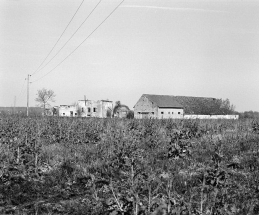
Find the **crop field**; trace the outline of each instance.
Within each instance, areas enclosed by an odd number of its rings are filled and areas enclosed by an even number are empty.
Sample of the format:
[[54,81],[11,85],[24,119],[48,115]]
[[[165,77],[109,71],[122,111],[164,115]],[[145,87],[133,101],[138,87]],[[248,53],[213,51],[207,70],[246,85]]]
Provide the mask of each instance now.
[[5,116],[0,118],[0,214],[46,214],[145,215],[236,215],[259,215],[259,125],[257,121],[245,120],[146,120],[79,118],[37,117],[30,118]]

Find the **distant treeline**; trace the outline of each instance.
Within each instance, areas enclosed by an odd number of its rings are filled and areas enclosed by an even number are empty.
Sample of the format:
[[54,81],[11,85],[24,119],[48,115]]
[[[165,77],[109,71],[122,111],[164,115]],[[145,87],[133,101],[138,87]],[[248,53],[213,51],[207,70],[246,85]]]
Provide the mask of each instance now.
[[246,112],[238,113],[240,117],[240,118],[255,119],[259,119],[259,112],[255,111],[244,111]]
[[[16,115],[25,116],[27,113],[27,108],[25,107],[0,107],[0,115]],[[38,116],[42,115],[43,111],[43,109],[39,107],[29,107],[29,114],[33,116]]]
[[185,114],[209,115],[227,115],[236,114],[235,110],[235,106],[230,103],[229,99],[224,99],[226,100],[220,99],[211,98],[199,97],[192,97],[180,96],[176,96],[174,97],[176,101],[183,105]]

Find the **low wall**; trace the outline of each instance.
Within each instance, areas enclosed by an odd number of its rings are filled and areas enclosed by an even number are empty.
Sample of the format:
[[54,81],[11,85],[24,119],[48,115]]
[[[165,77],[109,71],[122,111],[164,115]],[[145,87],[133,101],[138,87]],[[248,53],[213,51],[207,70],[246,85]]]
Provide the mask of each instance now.
[[239,115],[184,115],[184,119],[239,119]]

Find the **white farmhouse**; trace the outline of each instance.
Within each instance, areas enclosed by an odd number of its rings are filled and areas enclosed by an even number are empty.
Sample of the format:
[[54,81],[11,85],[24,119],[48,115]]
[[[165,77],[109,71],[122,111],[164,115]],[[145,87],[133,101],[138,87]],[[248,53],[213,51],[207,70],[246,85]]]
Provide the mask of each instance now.
[[113,107],[113,102],[108,100],[100,100],[96,101],[90,100],[78,100],[78,102],[74,105],[60,105],[59,112],[59,116],[63,116],[76,117],[80,116],[81,117],[96,117],[103,118],[110,117],[112,113]]

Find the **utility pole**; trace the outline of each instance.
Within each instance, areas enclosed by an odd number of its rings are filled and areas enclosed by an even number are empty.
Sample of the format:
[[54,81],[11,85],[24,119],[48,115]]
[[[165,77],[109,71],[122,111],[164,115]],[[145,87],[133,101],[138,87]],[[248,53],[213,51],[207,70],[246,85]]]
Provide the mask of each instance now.
[[29,77],[32,76],[28,74],[27,81],[27,117],[29,114],[29,85],[30,81],[29,83]]

